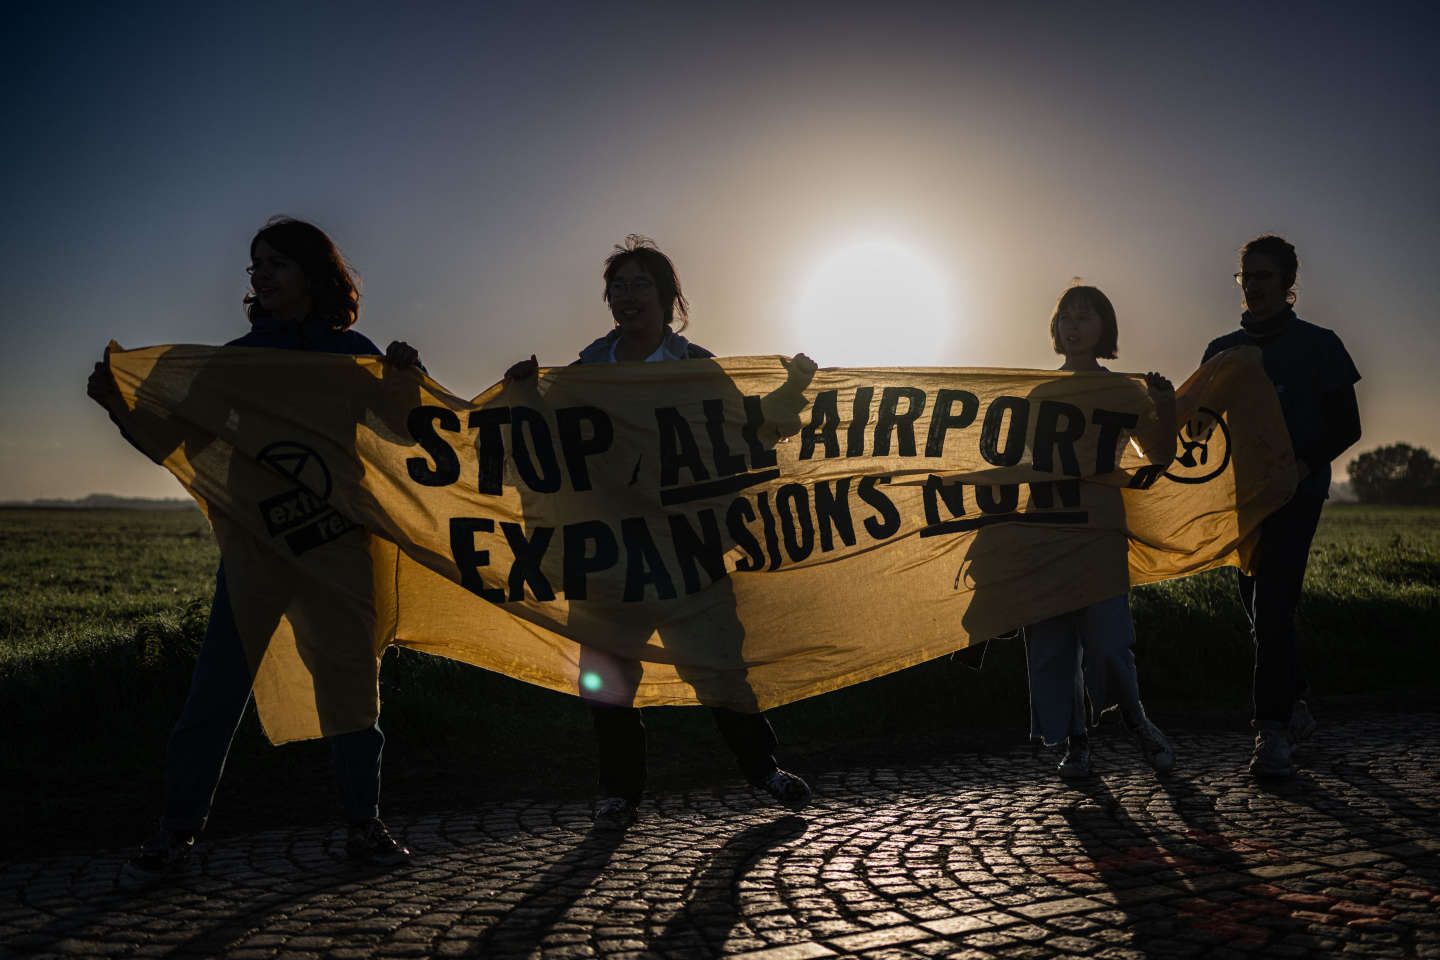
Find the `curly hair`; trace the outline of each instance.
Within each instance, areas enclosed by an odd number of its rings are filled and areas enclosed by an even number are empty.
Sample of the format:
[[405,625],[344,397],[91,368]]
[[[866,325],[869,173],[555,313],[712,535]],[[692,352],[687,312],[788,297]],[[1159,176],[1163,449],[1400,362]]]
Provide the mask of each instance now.
[[[345,330],[354,325],[358,316],[359,294],[357,277],[332,240],[319,228],[307,222],[286,216],[276,216],[269,219],[251,241],[250,252],[253,259],[258,244],[264,242],[278,252],[296,261],[307,281],[314,312],[336,331]],[[253,289],[242,299],[251,323],[266,314]]]
[[1063,355],[1065,352],[1061,345],[1058,333],[1058,319],[1063,311],[1077,307],[1088,307],[1096,313],[1101,322],[1101,331],[1096,347],[1096,357],[1110,359],[1118,357],[1118,328],[1115,311],[1109,299],[1097,288],[1076,282],[1060,295],[1050,318],[1050,332],[1055,353]]
[[1294,246],[1279,236],[1266,234],[1251,240],[1242,248],[1240,257],[1242,271],[1244,259],[1253,254],[1269,257],[1274,261],[1286,278],[1286,302],[1292,305],[1296,302],[1296,293],[1294,288],[1298,275],[1298,258]]
[[650,238],[637,234],[630,234],[625,237],[623,244],[617,244],[612,254],[606,259],[603,274],[602,299],[609,305],[609,286],[616,273],[627,263],[634,260],[655,282],[657,296],[664,312],[664,322],[668,327],[677,315],[681,320],[680,331],[688,326],[689,305],[684,295],[673,263],[655,244]]

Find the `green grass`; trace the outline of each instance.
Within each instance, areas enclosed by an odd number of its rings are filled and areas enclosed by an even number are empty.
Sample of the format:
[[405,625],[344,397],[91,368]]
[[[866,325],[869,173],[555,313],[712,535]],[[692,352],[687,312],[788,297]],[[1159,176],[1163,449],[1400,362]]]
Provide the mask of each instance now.
[[[79,845],[129,842],[139,821],[158,810],[165,738],[183,702],[207,615],[218,551],[199,512],[0,509],[0,725],[0,777],[28,788],[4,794],[23,811],[0,810],[34,823],[20,847],[43,847],[56,833]],[[403,650],[391,650],[382,669],[387,797],[409,809],[518,792],[578,796],[588,792],[593,763],[589,718],[577,700],[464,665]],[[1435,508],[1327,507],[1312,553],[1299,620],[1306,661],[1318,698],[1431,696],[1440,686],[1440,511]],[[806,773],[823,769],[860,741],[885,751],[922,750],[932,736],[1023,736],[1029,720],[1023,649],[1017,642],[996,642],[979,672],[943,659],[771,712],[787,758]],[[1202,713],[1208,722],[1243,723],[1248,711],[1251,651],[1231,569],[1140,588],[1132,593],[1142,691],[1151,713],[1177,722]],[[270,748],[251,711],[239,730],[212,822],[237,823],[264,816],[268,823],[329,812],[330,768],[322,742]],[[705,711],[669,707],[650,721],[652,780],[657,787],[733,777]]]

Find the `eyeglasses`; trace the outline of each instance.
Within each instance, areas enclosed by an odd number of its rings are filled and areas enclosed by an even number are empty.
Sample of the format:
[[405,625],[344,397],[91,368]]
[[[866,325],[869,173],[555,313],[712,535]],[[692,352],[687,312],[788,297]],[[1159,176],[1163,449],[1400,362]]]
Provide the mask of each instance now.
[[641,277],[629,281],[617,280],[610,281],[607,287],[608,294],[612,297],[622,296],[629,293],[639,296],[643,296],[650,293],[655,287],[654,281]]
[[1267,282],[1277,276],[1274,271],[1263,270],[1261,271],[1238,271],[1232,275],[1237,283],[1243,287],[1251,280],[1262,282]]

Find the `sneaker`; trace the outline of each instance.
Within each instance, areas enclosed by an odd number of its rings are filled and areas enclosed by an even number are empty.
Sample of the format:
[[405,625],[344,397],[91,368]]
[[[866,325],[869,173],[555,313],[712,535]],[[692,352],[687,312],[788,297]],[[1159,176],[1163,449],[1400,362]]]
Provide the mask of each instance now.
[[812,797],[812,792],[807,783],[800,777],[777,767],[764,781],[757,785],[779,804],[792,810],[799,810],[808,805]]
[[1077,779],[1089,777],[1091,773],[1090,755],[1087,736],[1073,736],[1067,737],[1065,754],[1057,767],[1057,772],[1060,777],[1066,779]]
[[1306,701],[1302,699],[1296,699],[1288,726],[1288,734],[1291,744],[1297,744],[1311,736],[1316,730],[1318,725],[1310,710]]
[[1292,757],[1292,746],[1286,731],[1265,728],[1258,731],[1249,768],[1251,774],[1258,777],[1287,777],[1293,775],[1295,768]]
[[1173,748],[1165,735],[1148,717],[1142,710],[1133,724],[1127,720],[1126,725],[1139,746],[1144,758],[1158,773],[1167,774],[1173,770],[1175,759]]
[[597,829],[622,831],[635,823],[638,817],[635,805],[623,797],[613,796],[602,799],[594,811],[594,824]]
[[153,837],[141,844],[137,853],[127,864],[127,871],[136,873],[143,877],[157,877],[181,871],[188,866],[196,841],[196,834],[188,832],[177,832],[162,827]]
[[350,826],[345,847],[346,853],[350,859],[370,863],[387,865],[402,862],[409,858],[410,850],[395,841],[382,821],[377,817]]

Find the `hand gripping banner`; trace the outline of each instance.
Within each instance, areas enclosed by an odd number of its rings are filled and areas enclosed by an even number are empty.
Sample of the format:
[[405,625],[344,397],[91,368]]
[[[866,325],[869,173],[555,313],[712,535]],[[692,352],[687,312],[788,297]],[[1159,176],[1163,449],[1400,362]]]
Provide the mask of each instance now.
[[1260,520],[1290,497],[1298,477],[1277,399],[1253,347],[1228,352],[1207,363],[1178,390],[1179,436],[1170,438],[1138,376],[977,368],[823,369],[808,377],[775,356],[563,367],[462,400],[416,371],[376,359],[237,348],[170,346],[124,351],[112,343],[107,357],[126,406],[117,418],[134,443],[177,475],[215,529],[265,732],[276,743],[363,728],[378,715],[378,659],[389,642],[472,664],[542,686],[620,705],[705,704],[757,711],[870,679],[1126,591],[1130,585],[1246,562]]

